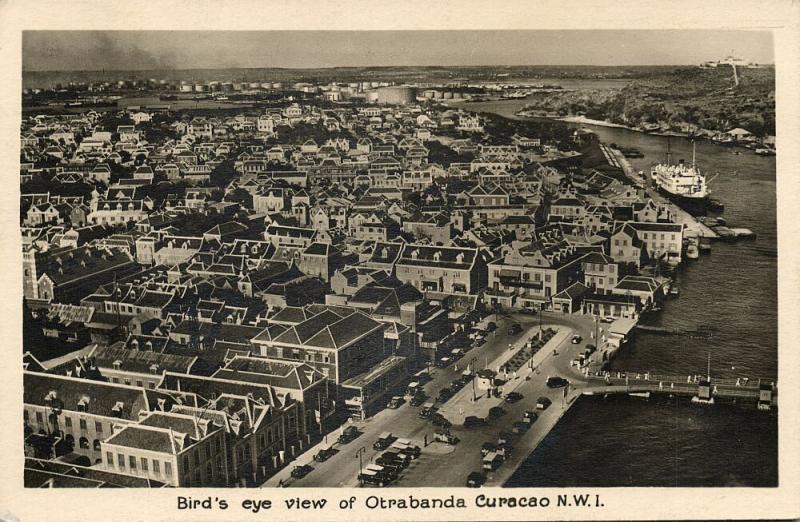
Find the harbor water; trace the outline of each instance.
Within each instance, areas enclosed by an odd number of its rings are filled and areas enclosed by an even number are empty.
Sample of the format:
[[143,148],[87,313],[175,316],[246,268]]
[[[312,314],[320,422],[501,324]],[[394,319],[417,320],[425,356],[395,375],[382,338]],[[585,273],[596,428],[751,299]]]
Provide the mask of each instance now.
[[[708,179],[719,173],[709,186],[713,196],[726,204],[723,216],[730,226],[751,228],[757,235],[757,240],[737,243],[714,242],[711,253],[686,263],[676,272],[681,296],[667,301],[662,311],[645,317],[641,323],[679,329],[677,336],[641,332],[617,354],[611,369],[669,374],[705,374],[709,354],[712,376],[777,379],[777,253],[775,157],[760,157],[748,150],[725,147],[701,140],[697,144],[697,164]],[[627,397],[613,398],[581,398],[509,481],[510,486],[777,486],[777,414],[757,412],[753,406],[697,406],[684,401],[661,401]],[[653,164],[664,160],[668,139],[621,128],[588,126],[603,142],[640,150],[645,157],[629,160],[636,170],[648,170]],[[464,109],[490,112],[510,118],[526,104],[525,99],[463,104]],[[691,141],[674,137],[669,139],[673,161],[683,158],[691,162]]]

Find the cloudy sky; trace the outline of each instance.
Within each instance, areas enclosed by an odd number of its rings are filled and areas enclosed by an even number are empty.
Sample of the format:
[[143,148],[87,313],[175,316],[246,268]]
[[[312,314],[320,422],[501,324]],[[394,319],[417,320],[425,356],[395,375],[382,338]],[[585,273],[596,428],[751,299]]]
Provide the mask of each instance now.
[[144,31],[27,31],[23,33],[23,70],[30,71],[117,70],[253,67],[309,68],[343,66],[439,65],[682,65],[723,58],[732,53],[747,60],[759,63],[774,63],[772,34],[766,31],[674,30],[656,31],[536,30],[532,31]]

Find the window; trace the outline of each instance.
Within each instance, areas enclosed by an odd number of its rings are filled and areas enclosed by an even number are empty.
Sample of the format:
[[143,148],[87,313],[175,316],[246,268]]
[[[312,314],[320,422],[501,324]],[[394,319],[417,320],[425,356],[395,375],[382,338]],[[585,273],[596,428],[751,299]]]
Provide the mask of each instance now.
[[144,457],[142,457],[141,460],[141,468],[143,472],[147,473],[148,471],[148,459]]
[[188,454],[183,456],[183,463],[184,471],[188,470],[189,466],[189,456]]
[[136,457],[131,455],[129,458],[130,470],[132,471],[136,471],[137,465],[137,461]]
[[125,459],[123,454],[119,454],[117,455],[118,459],[118,465],[120,469],[124,469],[125,467]]
[[137,380],[136,382],[136,386],[139,387],[143,387],[143,382],[141,380]]
[[25,423],[27,423],[29,420],[29,414],[28,410],[24,410],[23,413]]
[[81,430],[87,430],[87,424],[86,419],[79,419],[79,425]]
[[99,452],[101,449],[101,443],[99,439],[94,439],[93,444],[93,450]]
[[81,449],[88,449],[89,447],[89,442],[87,438],[85,437],[80,437],[79,441],[79,445]]
[[95,430],[98,434],[102,434],[103,433],[103,429],[102,422],[98,421],[96,421],[95,424]]
[[37,423],[42,424],[43,422],[43,416],[42,412],[38,411],[36,413],[36,419]]
[[65,415],[65,427],[68,428],[72,428],[72,420],[70,417],[66,417]]

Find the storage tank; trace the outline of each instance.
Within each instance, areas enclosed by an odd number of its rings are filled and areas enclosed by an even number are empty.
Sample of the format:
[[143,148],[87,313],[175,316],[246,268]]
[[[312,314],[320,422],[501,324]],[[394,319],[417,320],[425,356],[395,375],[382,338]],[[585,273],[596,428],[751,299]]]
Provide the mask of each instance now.
[[416,98],[416,88],[409,86],[394,86],[392,87],[385,87],[377,89],[378,97],[378,103],[387,104],[406,104],[415,102]]

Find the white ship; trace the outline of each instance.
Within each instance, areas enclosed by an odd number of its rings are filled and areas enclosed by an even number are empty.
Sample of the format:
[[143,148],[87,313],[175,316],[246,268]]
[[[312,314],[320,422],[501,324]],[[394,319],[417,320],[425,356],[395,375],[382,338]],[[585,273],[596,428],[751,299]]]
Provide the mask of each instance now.
[[674,201],[678,205],[691,213],[703,213],[709,208],[710,198],[706,178],[698,169],[694,160],[694,143],[692,165],[686,165],[682,159],[676,164],[670,164],[668,150],[666,163],[658,164],[652,168],[651,177],[658,190]]

